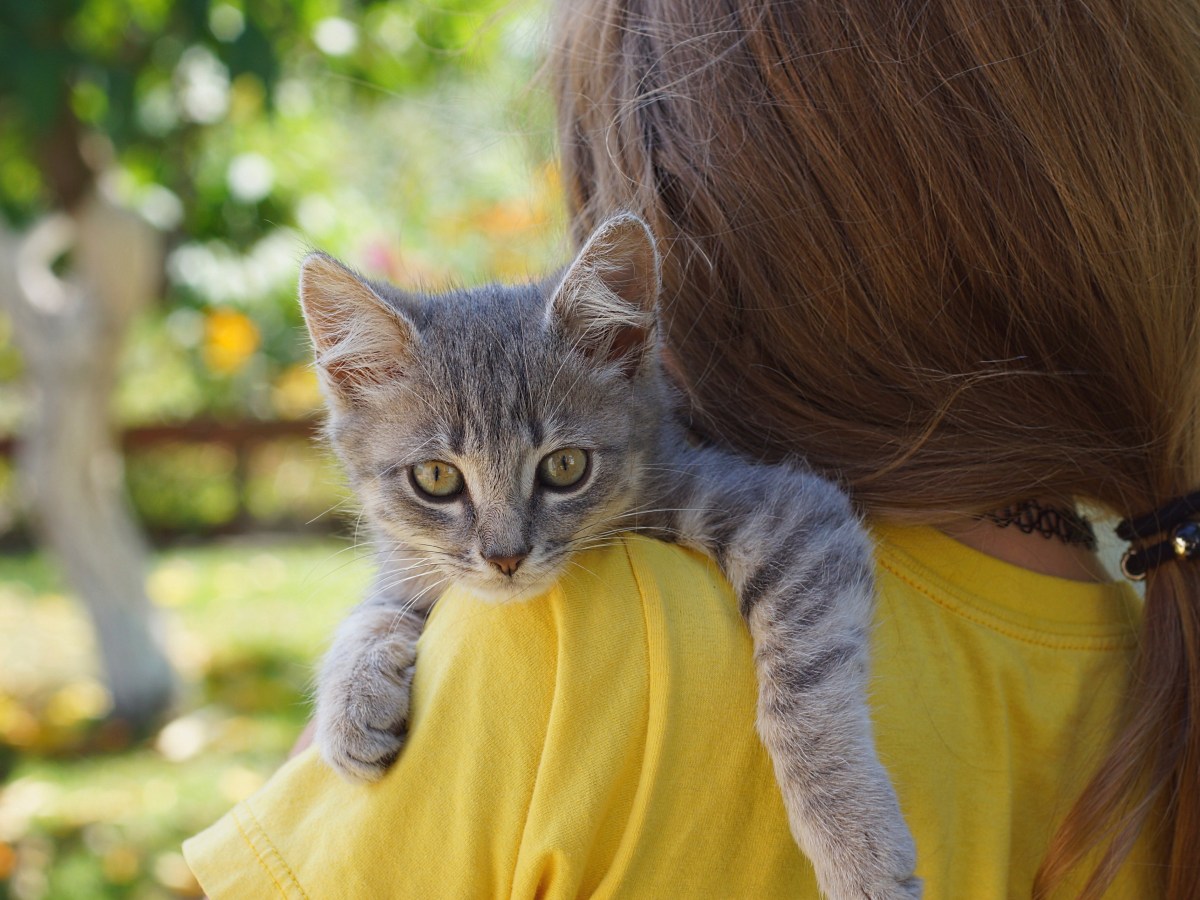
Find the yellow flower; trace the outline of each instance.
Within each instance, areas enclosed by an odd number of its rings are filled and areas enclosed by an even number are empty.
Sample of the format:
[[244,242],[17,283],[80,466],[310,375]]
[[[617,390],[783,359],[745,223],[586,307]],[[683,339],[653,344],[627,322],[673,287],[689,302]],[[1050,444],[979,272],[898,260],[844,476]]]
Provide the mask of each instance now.
[[227,375],[235,373],[244,367],[260,345],[260,333],[253,321],[242,313],[230,310],[215,310],[208,314],[205,325],[205,338],[202,353],[206,365],[214,372]]

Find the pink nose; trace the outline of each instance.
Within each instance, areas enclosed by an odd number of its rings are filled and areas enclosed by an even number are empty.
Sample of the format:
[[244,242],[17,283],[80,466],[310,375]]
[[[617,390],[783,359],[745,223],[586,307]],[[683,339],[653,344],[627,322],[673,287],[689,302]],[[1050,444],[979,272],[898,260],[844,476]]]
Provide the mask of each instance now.
[[527,554],[519,554],[508,556],[492,556],[486,557],[488,562],[505,575],[510,577],[514,575],[525,558],[527,558]]

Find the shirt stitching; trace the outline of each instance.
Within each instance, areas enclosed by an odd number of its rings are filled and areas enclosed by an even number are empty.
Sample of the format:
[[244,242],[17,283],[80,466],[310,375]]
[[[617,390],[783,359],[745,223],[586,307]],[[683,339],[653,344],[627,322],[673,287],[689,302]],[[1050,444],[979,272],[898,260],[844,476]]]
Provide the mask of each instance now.
[[[654,653],[651,646],[652,634],[647,587],[643,580],[643,574],[635,558],[641,551],[627,534],[620,539],[623,553],[638,594],[643,623],[646,660],[646,733],[642,756],[642,765],[626,825],[626,830],[611,856],[609,872],[600,880],[595,896],[616,897],[626,893],[638,841],[633,839],[644,831],[648,813],[649,796],[660,765],[661,734],[656,742],[653,724],[654,697],[656,685],[654,674]],[[654,596],[659,599],[660,595],[656,584]],[[615,879],[610,882],[610,876],[615,873]]]
[[255,843],[250,837],[244,828],[239,817],[235,815],[233,820],[244,841],[264,871],[271,880],[281,897],[287,899],[287,892],[275,876],[270,867],[259,851]]
[[[551,602],[549,608],[554,619],[555,643],[555,684],[542,736],[541,750],[538,754],[536,768],[528,785],[528,793],[524,803],[525,810],[521,820],[521,831],[516,841],[511,858],[508,892],[515,895],[516,884],[530,833],[530,820],[540,781],[545,777],[544,773],[546,756],[546,747],[550,739],[551,726],[560,702],[558,683],[561,667],[561,614]],[[557,585],[552,590],[556,592],[555,599],[561,602],[561,587]],[[539,880],[537,897],[543,895],[543,883]]]
[[[291,884],[304,900],[308,900],[308,896],[300,884],[293,871],[277,848],[273,844],[268,835],[249,808],[244,808],[245,814],[252,820],[255,833],[261,837],[263,843],[271,856],[281,865]],[[240,820],[236,819],[239,829],[258,857],[260,862],[267,870],[282,895],[286,898],[288,895],[267,865],[254,842],[242,827]]]
[[925,586],[894,567],[887,560],[880,558],[878,565],[939,606],[977,625],[987,628],[1016,640],[1050,649],[1057,649],[1107,651],[1122,649],[1129,645],[1130,641],[1113,638],[1095,638],[1093,643],[1072,643],[1068,641],[1058,641],[1040,640],[999,625],[980,616],[973,615],[957,606],[946,602]]

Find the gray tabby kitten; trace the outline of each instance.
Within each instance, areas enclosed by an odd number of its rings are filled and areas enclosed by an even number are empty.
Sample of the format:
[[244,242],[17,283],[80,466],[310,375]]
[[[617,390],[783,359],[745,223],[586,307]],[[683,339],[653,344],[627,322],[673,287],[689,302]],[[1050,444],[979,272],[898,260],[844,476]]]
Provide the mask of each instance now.
[[757,728],[774,764],[793,834],[815,867],[821,889],[834,899],[919,897],[914,846],[887,775],[875,755],[864,692],[873,595],[871,544],[841,491],[804,468],[754,465],[719,449],[692,446],[675,418],[676,397],[663,374],[656,321],[660,265],[653,237],[641,219],[623,214],[602,224],[563,276],[541,284],[457,291],[438,297],[416,296],[361,278],[322,253],[309,255],[303,265],[299,291],[331,413],[328,430],[379,541],[379,571],[371,592],[341,626],[323,663],[317,694],[317,742],[327,763],[351,781],[380,779],[404,744],[417,637],[440,587],[451,580],[497,602],[536,595],[560,576],[573,553],[628,529],[698,548],[714,557],[737,593],[754,642],[759,691]]

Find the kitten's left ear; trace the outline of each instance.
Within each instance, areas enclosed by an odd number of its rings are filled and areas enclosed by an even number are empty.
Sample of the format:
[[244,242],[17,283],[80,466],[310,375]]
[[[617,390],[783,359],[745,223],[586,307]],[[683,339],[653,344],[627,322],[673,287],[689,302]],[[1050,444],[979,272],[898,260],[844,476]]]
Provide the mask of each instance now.
[[548,321],[569,335],[580,350],[598,361],[619,363],[627,376],[633,374],[654,340],[657,302],[660,288],[660,261],[653,235],[644,221],[635,215],[624,213],[610,218],[597,228],[564,275],[551,300],[547,312]]

